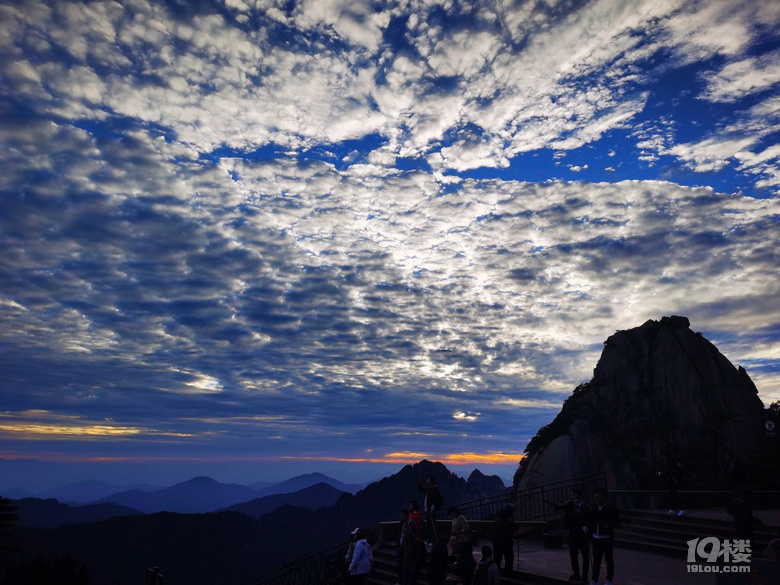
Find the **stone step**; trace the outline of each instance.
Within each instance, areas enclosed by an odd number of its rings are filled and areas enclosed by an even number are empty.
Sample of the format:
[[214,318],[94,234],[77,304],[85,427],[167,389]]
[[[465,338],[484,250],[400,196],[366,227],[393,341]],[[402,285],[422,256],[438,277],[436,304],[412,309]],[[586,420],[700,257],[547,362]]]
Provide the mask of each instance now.
[[[616,547],[630,549],[682,559],[687,558],[688,540],[712,536],[723,540],[734,538],[733,522],[727,520],[701,517],[694,515],[674,516],[661,513],[636,510],[621,510],[622,527],[616,531]],[[759,555],[777,531],[776,527],[762,525],[757,523],[754,528],[754,536],[750,545],[754,554]]]
[[625,521],[629,521],[633,523],[640,522],[646,525],[662,525],[677,526],[682,525],[686,526],[707,527],[732,529],[732,522],[724,520],[711,518],[701,517],[689,514],[681,516],[667,514],[659,512],[652,512],[640,510],[621,510],[621,520]]

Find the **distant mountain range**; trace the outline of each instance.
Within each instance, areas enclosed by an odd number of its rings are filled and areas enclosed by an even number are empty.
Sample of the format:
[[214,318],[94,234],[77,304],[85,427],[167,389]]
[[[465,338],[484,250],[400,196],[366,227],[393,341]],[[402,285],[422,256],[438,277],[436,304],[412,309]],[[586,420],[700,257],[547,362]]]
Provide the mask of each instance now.
[[[136,508],[107,502],[83,505],[69,505],[61,503],[54,499],[24,498],[14,501],[19,525],[47,529],[66,524],[84,524],[106,520],[116,517],[158,512],[144,512]],[[345,493],[325,483],[320,483],[295,492],[261,497],[230,506],[222,511],[232,511],[257,519],[285,505],[314,510],[333,505]],[[223,502],[231,495],[244,493],[230,485],[220,484],[208,478],[196,478],[187,482],[139,498],[140,503],[157,508],[177,497],[181,498],[179,508],[220,508],[217,500],[207,505],[204,499],[214,497]],[[136,492],[117,493],[117,499],[132,500]],[[197,495],[198,488],[204,490]],[[158,493],[160,498],[154,499]]]
[[19,500],[14,500],[19,525],[40,528],[53,528],[65,524],[82,524],[101,521],[120,516],[140,515],[140,511],[114,504],[95,504],[80,506],[72,506],[61,503],[54,499],[24,498]]
[[327,484],[341,492],[356,493],[367,486],[367,484],[345,484],[337,480],[318,472],[300,475],[280,483],[269,486],[266,484],[254,484],[250,486],[257,491],[260,496],[267,496],[277,494],[283,494],[297,492],[303,489],[322,483]]
[[234,511],[258,519],[271,512],[285,505],[295,506],[314,510],[334,505],[345,492],[337,489],[324,482],[291,493],[277,494],[254,499],[250,501],[231,506],[224,511]]
[[133,490],[116,493],[101,499],[97,503],[111,503],[135,509],[148,514],[162,511],[184,513],[202,513],[211,512],[253,499],[258,496],[258,492],[248,487],[236,484],[223,484],[207,477],[197,477],[190,480],[170,487],[149,492],[141,490]]
[[164,511],[187,513],[202,513],[215,511],[258,498],[279,494],[293,493],[320,483],[327,484],[339,492],[356,493],[366,484],[346,484],[320,473],[308,473],[275,484],[261,483],[246,486],[235,484],[224,484],[207,477],[199,477],[168,487],[145,485],[119,486],[100,481],[87,481],[70,484],[42,493],[34,493],[24,490],[7,490],[0,495],[15,500],[27,498],[54,499],[61,503],[76,504],[110,503],[130,508],[145,513]]
[[[423,461],[370,485],[354,494],[342,491],[322,481],[283,496],[272,494],[225,506],[223,511],[208,513],[181,513],[163,512],[143,514],[111,502],[84,506],[67,506],[52,500],[17,500],[18,518],[14,539],[29,558],[41,552],[52,560],[67,555],[88,567],[94,583],[134,583],[150,566],[158,566],[166,576],[166,583],[196,585],[245,582],[309,553],[314,553],[346,542],[354,527],[373,528],[381,521],[397,519],[399,509],[423,495],[417,490],[417,479],[433,475],[446,499],[445,506],[503,492],[507,489],[498,476],[486,476],[476,470],[465,480],[448,471],[442,464]],[[208,478],[195,478],[187,482],[141,495],[143,491],[124,492],[122,499],[129,501],[134,497],[145,506],[211,508],[240,495],[258,495],[251,487],[220,483]],[[285,482],[287,488],[324,478],[320,473]],[[209,497],[216,498],[206,506]]]

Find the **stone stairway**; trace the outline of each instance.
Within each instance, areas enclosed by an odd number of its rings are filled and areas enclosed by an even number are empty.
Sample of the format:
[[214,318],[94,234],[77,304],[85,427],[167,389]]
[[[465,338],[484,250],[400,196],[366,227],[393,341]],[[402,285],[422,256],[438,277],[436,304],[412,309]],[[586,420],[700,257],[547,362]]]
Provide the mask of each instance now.
[[[621,510],[621,526],[616,536],[616,546],[682,558],[687,556],[688,547],[687,542],[693,539],[713,536],[722,540],[735,538],[731,521],[721,518],[708,517],[692,512],[681,517],[665,514],[659,511]],[[754,536],[752,548],[754,554],[760,554],[778,528],[757,523],[754,527]]]

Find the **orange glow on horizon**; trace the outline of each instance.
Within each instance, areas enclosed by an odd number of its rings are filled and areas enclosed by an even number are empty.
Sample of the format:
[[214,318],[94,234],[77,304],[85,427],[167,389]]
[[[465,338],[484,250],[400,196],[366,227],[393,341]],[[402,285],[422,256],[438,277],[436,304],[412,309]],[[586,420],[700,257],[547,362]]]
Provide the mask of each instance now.
[[439,462],[445,465],[464,465],[473,464],[496,465],[518,464],[525,456],[518,453],[473,453],[439,454],[408,452],[401,452],[397,453],[390,453],[380,457],[366,457],[360,458],[313,456],[295,456],[279,457],[280,460],[313,461],[343,462],[352,463],[376,463],[415,464],[424,459]]
[[13,423],[9,424],[0,424],[0,433],[14,434],[13,438],[19,440],[42,440],[54,437],[79,437],[100,438],[138,436],[143,435],[175,437],[190,437],[194,435],[185,433],[176,433],[144,428],[113,425],[86,424],[82,425],[65,425],[53,423]]
[[516,453],[487,453],[433,454],[409,452],[390,453],[380,457],[295,456],[232,455],[218,456],[146,456],[72,455],[56,452],[22,453],[10,451],[0,451],[0,458],[13,460],[34,458],[49,461],[93,463],[116,463],[120,462],[137,463],[170,462],[214,463],[245,462],[270,462],[299,461],[377,464],[415,464],[423,460],[439,462],[445,465],[516,465],[526,456]]

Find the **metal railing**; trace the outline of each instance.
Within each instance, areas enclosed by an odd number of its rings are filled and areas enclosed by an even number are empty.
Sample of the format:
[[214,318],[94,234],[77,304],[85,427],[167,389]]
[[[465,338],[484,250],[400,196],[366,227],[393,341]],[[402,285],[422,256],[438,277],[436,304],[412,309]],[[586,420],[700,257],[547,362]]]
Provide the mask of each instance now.
[[[572,488],[579,488],[587,498],[597,486],[605,486],[606,476],[604,472],[592,474],[519,490],[510,489],[505,493],[464,502],[456,505],[470,520],[483,521],[495,519],[499,512],[511,504],[515,506],[514,518],[516,522],[540,520],[546,521],[553,517],[560,517],[561,512],[555,512],[552,505],[566,501]],[[306,555],[280,568],[245,582],[240,585],[328,585],[337,582],[344,569],[344,559],[349,543],[346,542],[317,553]],[[376,542],[379,536],[379,528],[363,533],[369,542]]]
[[553,510],[553,504],[560,504],[567,500],[571,489],[576,488],[582,490],[584,499],[589,497],[595,488],[600,486],[605,487],[606,477],[605,471],[559,481],[520,490],[511,490],[503,494],[465,502],[456,506],[471,520],[494,520],[499,512],[511,504],[515,506],[514,517],[515,521],[519,522],[537,520],[547,520],[552,516],[556,516],[560,513]]

